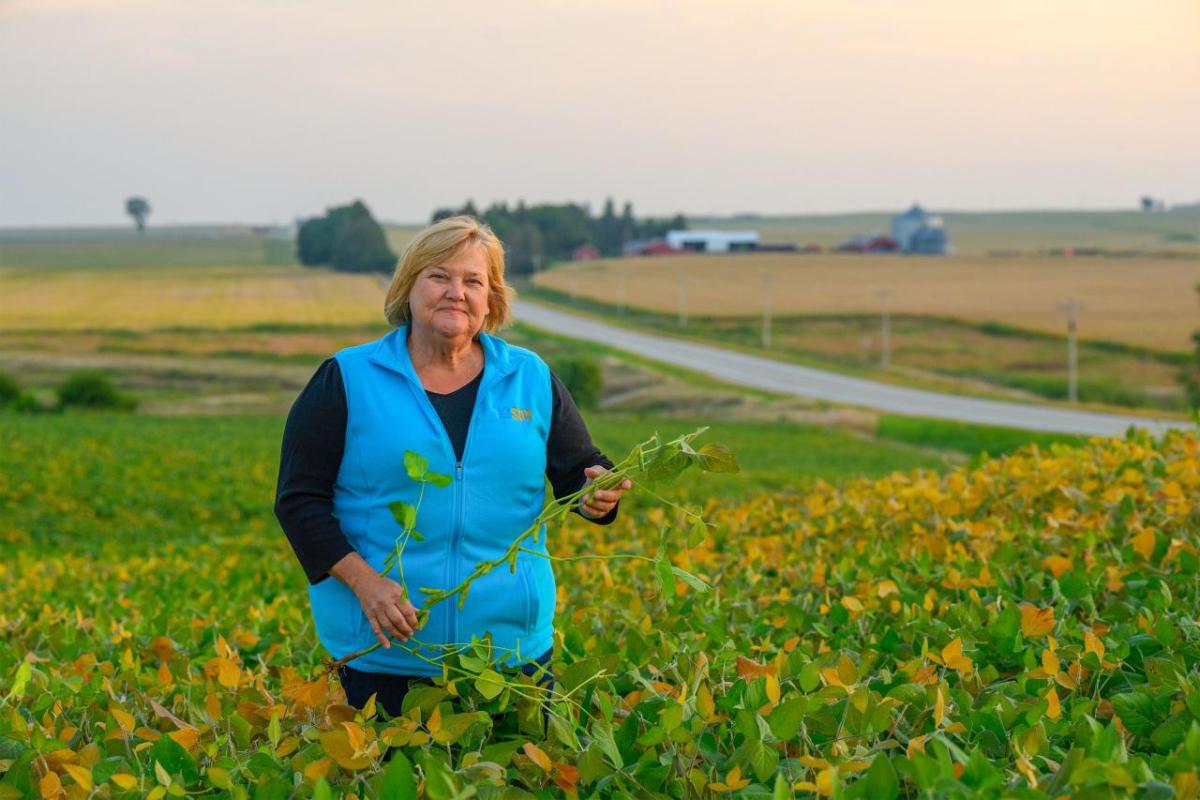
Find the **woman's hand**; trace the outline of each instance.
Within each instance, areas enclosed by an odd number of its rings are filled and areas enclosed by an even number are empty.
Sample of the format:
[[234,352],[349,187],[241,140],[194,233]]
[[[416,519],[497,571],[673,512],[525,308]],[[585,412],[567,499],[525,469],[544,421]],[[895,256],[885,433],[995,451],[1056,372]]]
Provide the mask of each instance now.
[[404,588],[397,582],[385,577],[376,575],[371,578],[364,578],[353,588],[373,631],[383,648],[391,647],[390,637],[405,642],[418,629],[417,610],[407,599]]
[[[580,513],[587,518],[598,519],[607,515],[616,505],[624,492],[630,490],[634,484],[627,478],[619,484],[613,487],[586,492],[581,498]],[[600,465],[594,465],[585,469],[586,481],[584,485],[585,490],[599,478],[607,473],[607,469]]]

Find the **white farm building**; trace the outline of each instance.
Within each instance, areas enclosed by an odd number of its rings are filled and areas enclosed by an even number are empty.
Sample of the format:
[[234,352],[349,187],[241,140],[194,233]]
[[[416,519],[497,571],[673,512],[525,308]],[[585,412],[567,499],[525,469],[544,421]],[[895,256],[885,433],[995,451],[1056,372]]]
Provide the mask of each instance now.
[[673,230],[666,234],[666,242],[672,249],[699,252],[732,252],[751,251],[758,248],[759,238],[757,231],[682,230]]

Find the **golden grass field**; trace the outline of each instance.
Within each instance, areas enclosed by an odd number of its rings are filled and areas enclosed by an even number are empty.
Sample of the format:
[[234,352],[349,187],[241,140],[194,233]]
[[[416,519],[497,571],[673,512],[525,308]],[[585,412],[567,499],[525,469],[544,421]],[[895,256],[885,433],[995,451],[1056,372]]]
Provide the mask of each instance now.
[[743,315],[760,313],[767,285],[774,314],[821,314],[875,312],[881,308],[877,290],[890,289],[889,308],[896,313],[950,317],[979,322],[999,322],[1033,330],[1064,333],[1065,316],[1056,305],[1071,298],[1082,304],[1078,332],[1083,339],[1119,341],[1163,350],[1184,351],[1192,347],[1191,335],[1200,325],[1200,306],[1194,286],[1200,281],[1200,260],[1180,258],[1051,258],[927,257],[773,254],[718,255],[712,254],[589,262],[555,269],[536,276],[540,285],[611,303],[625,302],[632,306],[671,313],[678,310],[681,276],[685,274],[687,312],[694,315]]
[[173,327],[224,329],[266,324],[327,325],[359,325],[383,322],[381,285],[378,276],[350,274],[291,266],[242,266],[94,269],[0,269],[0,330],[54,330],[119,329],[138,330]]

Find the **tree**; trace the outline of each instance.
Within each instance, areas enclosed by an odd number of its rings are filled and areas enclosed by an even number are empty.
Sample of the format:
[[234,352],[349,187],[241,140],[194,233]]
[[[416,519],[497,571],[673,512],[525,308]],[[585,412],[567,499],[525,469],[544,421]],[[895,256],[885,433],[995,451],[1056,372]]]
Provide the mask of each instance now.
[[143,234],[147,218],[151,212],[151,207],[149,203],[145,198],[138,196],[128,197],[125,203],[126,213],[134,219],[138,233]]
[[359,199],[352,204],[328,209],[324,217],[310,219],[301,225],[297,238],[297,256],[301,263],[311,266],[328,265],[337,270],[356,272],[391,272],[398,258],[389,248],[384,231],[372,216],[368,208]]

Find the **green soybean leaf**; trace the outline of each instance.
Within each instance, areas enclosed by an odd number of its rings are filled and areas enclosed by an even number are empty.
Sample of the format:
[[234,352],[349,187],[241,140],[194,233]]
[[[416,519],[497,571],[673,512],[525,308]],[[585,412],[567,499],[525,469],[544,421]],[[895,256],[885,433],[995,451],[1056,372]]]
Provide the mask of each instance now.
[[425,474],[425,481],[438,488],[444,488],[448,486],[452,483],[452,477],[445,474],[429,472]]
[[479,674],[474,683],[475,689],[488,700],[493,699],[499,695],[507,685],[503,676],[491,669],[485,669]]
[[151,750],[151,759],[162,765],[168,775],[173,776],[181,776],[185,785],[193,785],[199,781],[199,769],[192,757],[185,749],[170,737],[164,735],[155,742]]
[[759,782],[766,782],[775,772],[779,763],[779,755],[775,748],[760,741],[753,741],[748,746],[748,762]]
[[733,453],[725,445],[717,443],[710,443],[699,448],[697,461],[702,471],[718,473],[740,473],[740,468]]
[[778,739],[785,742],[794,738],[798,732],[804,717],[806,702],[802,697],[793,697],[784,701],[771,712],[767,721],[771,731]]
[[13,685],[7,697],[11,698],[23,693],[32,675],[32,667],[30,662],[23,660],[17,669]]
[[401,750],[395,749],[390,752],[390,760],[382,775],[382,779],[379,786],[379,796],[386,798],[398,800],[415,800],[417,795],[415,779],[412,764]]
[[425,477],[428,470],[428,463],[427,459],[417,453],[410,451],[405,451],[403,461],[406,472],[409,478],[415,481],[419,482]]
[[397,523],[405,530],[410,530],[415,526],[416,518],[416,508],[410,504],[400,501],[396,501],[389,504],[389,509]]
[[683,581],[694,590],[704,593],[711,591],[711,586],[696,576],[676,566],[671,566],[671,571],[673,575]]
[[897,774],[889,759],[883,754],[879,754],[875,758],[862,780],[864,784],[864,792],[862,796],[882,800],[894,800],[899,795],[899,783]]
[[663,592],[663,597],[669,601],[674,596],[675,590],[674,575],[669,562],[661,556],[654,561]]

